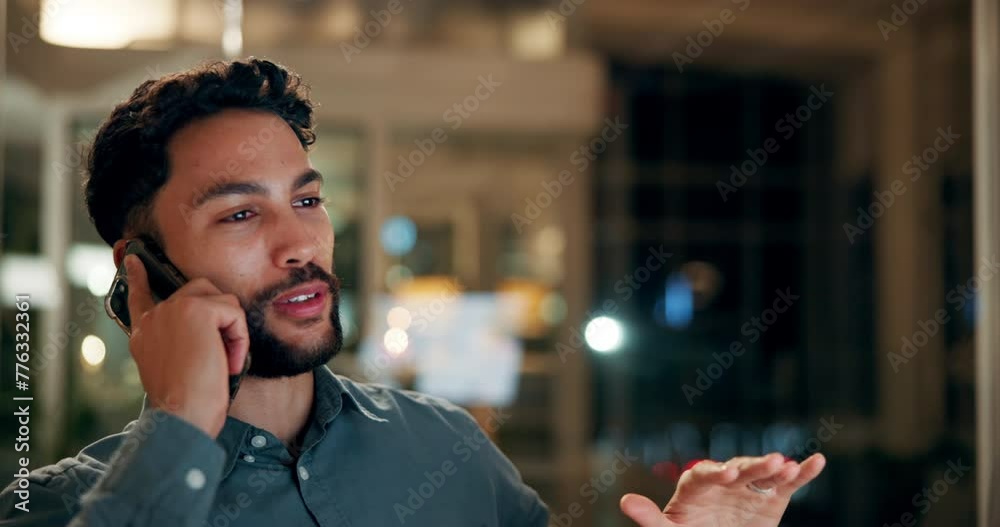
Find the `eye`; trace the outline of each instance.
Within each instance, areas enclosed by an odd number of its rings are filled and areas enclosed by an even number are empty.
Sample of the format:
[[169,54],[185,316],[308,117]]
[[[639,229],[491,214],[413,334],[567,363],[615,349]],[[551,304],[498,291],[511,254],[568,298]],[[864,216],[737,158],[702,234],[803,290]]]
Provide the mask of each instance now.
[[314,196],[316,197],[310,197],[304,198],[298,201],[303,207],[310,208],[315,208],[321,206],[327,202],[325,197]]
[[242,210],[223,219],[222,222],[229,223],[237,223],[246,221],[252,218],[256,213],[248,209],[246,210]]

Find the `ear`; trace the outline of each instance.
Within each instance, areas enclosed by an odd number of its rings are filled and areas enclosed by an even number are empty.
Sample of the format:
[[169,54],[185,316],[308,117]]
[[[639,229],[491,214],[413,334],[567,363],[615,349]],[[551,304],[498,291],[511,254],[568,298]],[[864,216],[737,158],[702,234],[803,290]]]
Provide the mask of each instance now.
[[120,267],[124,259],[126,246],[129,239],[125,238],[117,240],[113,246],[113,254],[114,264],[116,268]]

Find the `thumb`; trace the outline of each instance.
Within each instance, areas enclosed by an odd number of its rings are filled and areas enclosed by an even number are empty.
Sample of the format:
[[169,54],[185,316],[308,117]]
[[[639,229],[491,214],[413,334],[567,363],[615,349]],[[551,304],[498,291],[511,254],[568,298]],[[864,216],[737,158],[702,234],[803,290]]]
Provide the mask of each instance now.
[[629,493],[623,496],[620,502],[621,511],[634,521],[641,527],[672,527],[676,525],[666,519],[661,509],[657,504],[647,497],[641,495]]

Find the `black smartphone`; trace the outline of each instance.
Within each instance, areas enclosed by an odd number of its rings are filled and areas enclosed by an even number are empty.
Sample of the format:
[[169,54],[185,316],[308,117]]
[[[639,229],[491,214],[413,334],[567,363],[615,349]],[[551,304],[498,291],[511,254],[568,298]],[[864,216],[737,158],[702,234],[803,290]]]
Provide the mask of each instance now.
[[[184,284],[188,280],[169,261],[156,243],[147,238],[133,238],[126,243],[125,255],[134,254],[140,259],[145,269],[153,299],[157,303],[166,299]],[[128,310],[128,287],[127,274],[123,260],[115,275],[108,293],[105,298],[105,308],[107,313],[127,335],[131,336],[131,317]],[[230,401],[234,399],[239,388],[240,382],[250,366],[250,358],[247,354],[242,371],[237,375],[230,375],[229,381]]]

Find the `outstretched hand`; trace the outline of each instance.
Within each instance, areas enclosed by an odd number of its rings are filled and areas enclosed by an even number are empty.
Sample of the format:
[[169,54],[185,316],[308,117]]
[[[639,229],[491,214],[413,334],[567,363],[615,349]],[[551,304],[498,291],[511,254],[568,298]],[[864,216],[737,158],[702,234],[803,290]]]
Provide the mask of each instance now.
[[636,494],[627,494],[621,498],[620,506],[623,512],[642,527],[777,527],[792,495],[800,488],[818,476],[825,466],[826,460],[821,454],[815,454],[801,463],[786,459],[781,454],[773,453],[760,457],[736,457],[724,463],[707,460],[698,463],[682,475],[672,498],[664,509],[647,497]]

